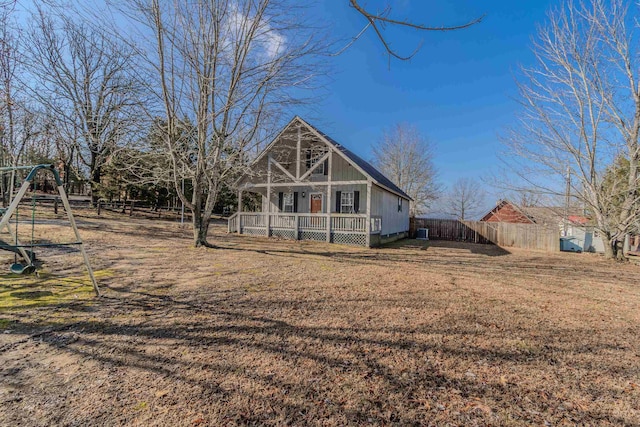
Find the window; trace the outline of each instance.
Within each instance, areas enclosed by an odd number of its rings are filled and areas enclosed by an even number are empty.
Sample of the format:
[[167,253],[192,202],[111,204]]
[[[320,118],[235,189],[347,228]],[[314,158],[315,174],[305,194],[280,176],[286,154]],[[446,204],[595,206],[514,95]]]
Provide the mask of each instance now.
[[282,211],[284,212],[288,212],[293,213],[294,211],[294,194],[292,193],[284,193],[283,196],[283,206]]
[[354,213],[354,193],[352,192],[342,192],[341,195],[340,213]]
[[[321,148],[313,148],[307,151],[307,170],[313,168],[318,162],[326,153],[325,149]],[[310,174],[315,175],[325,175],[325,166],[324,162],[320,165]]]
[[402,212],[402,198],[400,197],[397,198],[398,206],[398,212]]

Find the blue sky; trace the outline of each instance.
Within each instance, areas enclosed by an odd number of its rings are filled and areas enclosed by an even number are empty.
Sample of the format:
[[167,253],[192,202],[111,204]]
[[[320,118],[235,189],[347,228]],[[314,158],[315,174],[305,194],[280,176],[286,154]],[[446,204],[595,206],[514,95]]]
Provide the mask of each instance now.
[[[391,4],[391,17],[428,25],[460,24],[485,14],[481,23],[464,30],[449,32],[419,32],[409,29],[387,28],[388,41],[402,54],[409,54],[422,42],[421,50],[409,61],[390,60],[372,29],[339,56],[327,58],[333,73],[324,89],[319,103],[302,109],[297,113],[364,158],[371,160],[371,145],[377,141],[384,130],[399,122],[407,122],[414,125],[433,143],[440,183],[448,187],[460,177],[479,179],[491,176],[499,167],[498,154],[502,148],[498,135],[514,121],[517,110],[515,76],[520,66],[532,63],[531,40],[537,25],[544,23],[547,10],[561,0],[361,0],[360,4],[372,11],[379,11]],[[361,31],[367,21],[349,5],[349,0],[323,0],[315,2],[309,11],[311,21],[330,30],[331,40],[343,40],[336,44],[336,50]],[[501,190],[488,187],[487,208],[501,195]],[[31,0],[22,0],[18,3],[27,8],[32,4]]]
[[[447,186],[460,177],[481,178],[491,174],[498,164],[497,155],[501,147],[497,135],[514,121],[516,87],[513,79],[520,65],[532,63],[531,40],[538,24],[543,24],[547,10],[560,2],[549,0],[502,0],[484,1],[462,0],[368,0],[360,2],[371,10],[382,10],[386,4],[391,4],[393,17],[431,25],[462,23],[483,14],[487,15],[481,23],[468,29],[454,32],[417,32],[410,30],[389,31],[389,41],[403,53],[410,53],[422,39],[422,49],[409,61],[389,60],[382,47],[371,30],[340,56],[333,58],[335,73],[327,88],[328,94],[320,104],[300,114],[364,158],[371,159],[371,144],[377,140],[384,129],[398,122],[408,122],[415,125],[435,146],[435,163],[442,183]],[[366,21],[348,5],[348,0],[325,0],[314,9],[318,20],[330,22],[334,35],[348,40],[364,27]],[[488,188],[491,204],[500,192]]]

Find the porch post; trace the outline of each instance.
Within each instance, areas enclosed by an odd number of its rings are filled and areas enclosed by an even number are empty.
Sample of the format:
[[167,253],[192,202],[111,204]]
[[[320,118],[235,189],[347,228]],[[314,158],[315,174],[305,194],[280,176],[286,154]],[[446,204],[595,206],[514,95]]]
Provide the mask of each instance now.
[[332,166],[333,150],[330,149],[330,155],[328,159],[327,184],[326,206],[327,212],[327,223],[326,225],[327,229],[326,236],[326,240],[329,244],[331,241],[331,220],[332,198]]
[[238,208],[237,213],[238,223],[237,230],[237,234],[241,234],[241,227],[242,215],[241,217],[242,209],[242,195],[243,191],[240,189],[238,192]]
[[297,154],[296,163],[296,179],[298,180],[300,179],[301,163],[301,126],[302,125],[298,124],[297,133],[297,146],[296,150]]
[[265,221],[266,227],[266,236],[269,237],[270,235],[270,228],[271,196],[271,182],[272,178],[271,165],[271,156],[268,156],[267,185],[267,202],[266,223]]
[[372,183],[371,179],[367,179],[367,195],[366,220],[367,218],[366,225],[366,246],[371,248],[371,201]]

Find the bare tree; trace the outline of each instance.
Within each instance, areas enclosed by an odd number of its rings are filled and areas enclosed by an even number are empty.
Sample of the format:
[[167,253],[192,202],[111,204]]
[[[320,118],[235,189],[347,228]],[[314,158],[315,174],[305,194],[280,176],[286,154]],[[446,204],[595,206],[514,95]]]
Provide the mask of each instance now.
[[59,145],[66,141],[70,145],[59,151],[70,154],[72,158],[64,159],[68,165],[73,160],[73,155],[78,155],[88,170],[94,204],[98,198],[103,164],[111,153],[127,141],[139,119],[137,111],[139,106],[138,91],[132,73],[136,66],[132,50],[95,28],[91,28],[79,21],[76,16],[60,16],[55,20],[51,10],[39,9],[33,18],[34,24],[29,35],[29,49],[34,77],[38,83],[33,94],[46,108],[50,116],[57,119],[56,128],[60,137],[58,141]]
[[153,35],[153,52],[148,52],[148,63],[153,71],[153,85],[162,109],[154,123],[162,141],[160,153],[166,155],[168,166],[163,179],[170,179],[178,196],[193,215],[194,246],[211,246],[207,239],[210,218],[221,187],[246,167],[249,149],[262,142],[274,127],[281,124],[283,114],[302,101],[301,95],[323,70],[316,58],[321,48],[313,30],[299,21],[298,6],[276,0],[211,0],[194,2],[147,0],[129,0],[127,14],[148,28],[147,35]]
[[478,215],[485,202],[486,193],[478,182],[468,178],[459,178],[452,186],[447,197],[448,213],[453,216],[461,220],[469,219],[469,217]]
[[415,126],[405,123],[400,123],[384,131],[380,139],[373,148],[373,162],[380,171],[413,199],[410,206],[410,216],[416,216],[424,212],[437,197],[440,191],[440,186],[436,180],[436,169],[433,163],[433,156],[432,147],[428,140],[420,134],[419,130]]
[[[23,82],[25,73],[24,60],[22,53],[22,35],[20,29],[13,20],[14,2],[0,3],[0,166],[15,166],[20,164],[27,147],[34,142],[34,138],[41,132],[43,125],[38,119],[32,108],[32,103],[28,103]],[[15,171],[10,174],[3,174],[0,183],[2,203],[5,207],[12,196],[14,185]]]
[[[566,193],[567,171],[571,184],[571,194],[592,213],[605,241],[606,257],[622,257],[622,241],[640,213],[634,208],[638,201],[638,164],[640,160],[640,95],[638,25],[629,17],[629,4],[622,0],[586,0],[578,3],[570,1],[549,13],[547,25],[540,30],[533,49],[538,65],[523,70],[524,77],[519,84],[522,108],[520,124],[505,139],[509,148],[509,159],[521,181],[534,185],[541,193],[561,196]],[[631,161],[626,175],[610,175],[613,182],[603,185],[604,178],[616,155],[622,155]]]
[[520,207],[531,207],[538,206],[542,204],[544,199],[542,195],[538,194],[535,190],[524,189],[524,190],[516,192],[510,197],[506,199],[516,201]]
[[357,0],[349,0],[350,6],[366,19],[367,23],[365,27],[361,30],[343,50],[350,46],[366,32],[369,28],[373,29],[378,39],[389,56],[401,60],[409,60],[418,52],[421,46],[419,44],[409,55],[402,55],[392,46],[384,32],[385,27],[402,27],[420,31],[443,32],[461,30],[472,26],[481,22],[484,17],[484,15],[461,24],[455,25],[430,26],[404,19],[395,19],[390,16],[391,8],[389,5],[380,12],[372,12],[365,7],[361,6]]
[[12,159],[15,149],[15,112],[16,102],[15,95],[16,75],[19,64],[18,58],[18,38],[14,35],[15,28],[10,24],[12,10],[7,7],[1,7],[0,12],[0,113],[1,120],[0,125],[1,160],[2,166],[7,166],[13,163]]
[[[18,53],[18,40],[14,33],[15,30],[10,21],[12,9],[7,6],[3,5],[0,9],[0,128],[0,162],[2,166],[12,166],[17,160],[16,155],[19,150],[16,149],[15,127],[15,115],[16,103],[15,94],[16,74],[19,63],[17,59]],[[2,184],[2,190],[3,202],[6,206],[7,201],[5,196],[8,182],[3,175]]]

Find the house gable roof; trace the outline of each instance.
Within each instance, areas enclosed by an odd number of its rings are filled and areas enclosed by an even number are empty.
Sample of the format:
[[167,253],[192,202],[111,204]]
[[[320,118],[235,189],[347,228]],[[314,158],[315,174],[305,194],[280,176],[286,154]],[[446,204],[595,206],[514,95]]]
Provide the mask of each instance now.
[[521,209],[537,224],[546,225],[556,225],[561,223],[566,218],[571,224],[578,225],[587,225],[590,221],[590,219],[584,215],[584,210],[574,207],[567,208],[562,206],[540,206],[536,207],[526,207]]
[[343,154],[346,159],[349,160],[358,166],[364,174],[372,178],[376,183],[392,192],[396,193],[405,198],[412,200],[407,194],[389,179],[368,162],[363,159],[348,149],[320,130],[301,119],[300,120],[305,124],[314,130],[324,139]]
[[[523,219],[527,219],[533,224],[552,226],[560,224],[565,216],[566,209],[564,207],[550,206],[533,206],[521,207],[507,200],[501,200],[494,208],[482,217],[481,221],[487,221],[493,215],[497,215],[501,209],[507,206],[522,216]],[[568,211],[568,221],[573,224],[578,225],[585,225],[589,223],[590,219],[584,216],[584,213],[580,209],[572,208]]]
[[362,174],[371,178],[376,185],[408,200],[414,200],[389,179],[369,163],[327,135],[298,116],[295,116],[251,164],[256,164],[276,143],[282,134],[293,124],[297,121],[308,128],[319,137],[328,145],[335,149],[335,151],[345,159],[353,164]]
[[[490,220],[492,216],[499,216],[500,211],[504,208],[510,208],[513,212],[515,214],[519,215],[521,220],[530,222],[531,224],[535,223],[534,219],[515,204],[507,200],[502,199],[498,202],[495,207],[485,214],[480,220],[481,221],[485,222]],[[520,220],[516,222],[521,222]]]

